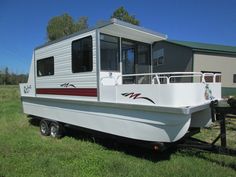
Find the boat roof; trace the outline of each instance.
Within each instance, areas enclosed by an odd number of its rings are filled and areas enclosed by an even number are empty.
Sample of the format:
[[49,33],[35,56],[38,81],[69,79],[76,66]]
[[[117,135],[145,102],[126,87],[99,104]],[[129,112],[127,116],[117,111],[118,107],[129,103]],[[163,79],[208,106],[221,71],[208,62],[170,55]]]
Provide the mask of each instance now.
[[53,41],[48,42],[42,45],[35,48],[35,50],[39,49],[52,44],[71,38],[84,33],[99,29],[101,31],[100,32],[112,35],[118,35],[121,37],[137,40],[148,43],[152,43],[156,41],[165,40],[167,39],[167,35],[144,28],[143,27],[134,25],[117,19],[113,18],[109,21],[100,23],[94,27],[83,30],[61,38]]

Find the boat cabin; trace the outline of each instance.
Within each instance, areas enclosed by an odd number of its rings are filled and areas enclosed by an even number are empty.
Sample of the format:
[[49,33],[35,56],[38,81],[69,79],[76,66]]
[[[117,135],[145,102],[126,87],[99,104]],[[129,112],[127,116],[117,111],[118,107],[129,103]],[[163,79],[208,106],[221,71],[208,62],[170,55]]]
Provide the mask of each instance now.
[[73,125],[88,129],[137,140],[152,142],[175,142],[181,138],[192,128],[206,127],[211,124],[211,115],[210,104],[212,100],[221,99],[221,91],[220,74],[193,72],[185,72],[153,73],[153,69],[154,61],[162,61],[163,54],[161,50],[154,50],[153,46],[156,41],[165,40],[168,36],[155,32],[114,19],[111,21],[91,29],[80,32],[36,48],[33,53],[28,82],[20,85],[21,97],[24,113],[40,118],[40,130],[42,135],[47,135],[58,136],[65,124]]
[[[113,18],[111,21],[103,24],[91,29],[82,31],[61,39],[46,44],[35,49],[33,55],[31,69],[29,75],[29,80],[27,84],[21,85],[22,96],[28,96],[75,100],[94,101],[151,105],[172,106],[181,106],[194,105],[202,103],[206,100],[205,96],[208,88],[210,91],[210,96],[214,93],[214,97],[220,98],[220,83],[215,82],[220,75],[207,73],[204,75],[200,73],[153,73],[153,62],[157,57],[160,61],[161,56],[161,52],[153,50],[152,45],[156,42],[162,40],[166,40],[167,36],[163,34],[151,31]],[[203,85],[205,76],[212,78],[212,83]],[[173,84],[171,83],[181,82],[182,84]],[[198,82],[198,85],[193,85],[193,82]],[[216,83],[219,86],[215,87]]]

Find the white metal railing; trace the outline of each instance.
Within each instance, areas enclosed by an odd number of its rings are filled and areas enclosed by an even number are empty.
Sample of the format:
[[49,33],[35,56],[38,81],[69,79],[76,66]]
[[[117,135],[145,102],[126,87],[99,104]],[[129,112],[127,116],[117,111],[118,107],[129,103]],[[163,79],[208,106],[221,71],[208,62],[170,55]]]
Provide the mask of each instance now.
[[216,79],[218,76],[220,81],[221,79],[221,74],[217,73],[203,73],[202,76],[203,74],[202,81],[202,82],[206,82],[205,79],[207,77],[212,77],[213,81],[211,82],[215,83],[217,80]]
[[[149,83],[154,84],[167,84],[172,83],[197,82],[203,83],[210,82],[214,83],[219,82],[220,82],[221,78],[221,74],[217,73],[210,73],[192,72],[167,72],[163,73],[148,73],[136,74],[132,74],[120,75],[116,78],[112,76],[101,78],[101,84],[103,80],[107,78],[114,80],[115,85],[119,85],[118,84],[119,79],[123,80],[126,77],[135,77],[142,76],[142,77],[146,76],[150,76],[151,82]],[[219,78],[219,81],[217,81],[217,78]],[[208,78],[208,80],[205,79]],[[211,80],[213,81],[208,81]],[[137,83],[140,84],[142,83]]]

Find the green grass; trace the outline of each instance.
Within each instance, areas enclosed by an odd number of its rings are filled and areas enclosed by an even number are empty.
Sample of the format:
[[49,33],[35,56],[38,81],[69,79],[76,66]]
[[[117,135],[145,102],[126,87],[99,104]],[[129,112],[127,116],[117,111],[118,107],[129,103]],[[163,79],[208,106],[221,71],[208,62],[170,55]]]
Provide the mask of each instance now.
[[[177,176],[181,177],[186,176],[208,176],[221,177],[225,176],[230,177],[236,176],[236,157],[221,155],[193,150],[176,150],[159,153],[153,153],[150,151],[146,151],[140,148],[128,147],[128,145],[112,146],[107,146],[95,143],[87,138],[72,136],[66,136],[61,139],[56,139],[41,136],[39,132],[39,127],[29,123],[29,119],[22,112],[19,94],[18,87],[14,86],[0,86],[0,177],[16,177],[50,176],[99,176],[103,177],[124,176],[146,176]],[[215,125],[210,129],[204,130],[197,136],[207,140],[212,140],[216,135],[220,128]],[[235,139],[236,133],[232,131],[236,127],[235,122],[231,122],[229,132],[228,130],[229,145],[236,149],[236,143]]]

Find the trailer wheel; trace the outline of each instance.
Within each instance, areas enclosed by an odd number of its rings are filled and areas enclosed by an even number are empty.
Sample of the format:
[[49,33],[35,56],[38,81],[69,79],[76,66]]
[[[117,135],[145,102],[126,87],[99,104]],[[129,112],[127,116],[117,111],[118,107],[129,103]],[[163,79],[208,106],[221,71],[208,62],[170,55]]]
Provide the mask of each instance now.
[[57,122],[52,122],[50,125],[50,135],[54,138],[61,138],[63,135],[64,129],[63,125]]
[[43,136],[47,136],[50,135],[50,130],[48,124],[48,122],[44,119],[43,118],[40,122],[40,132]]

